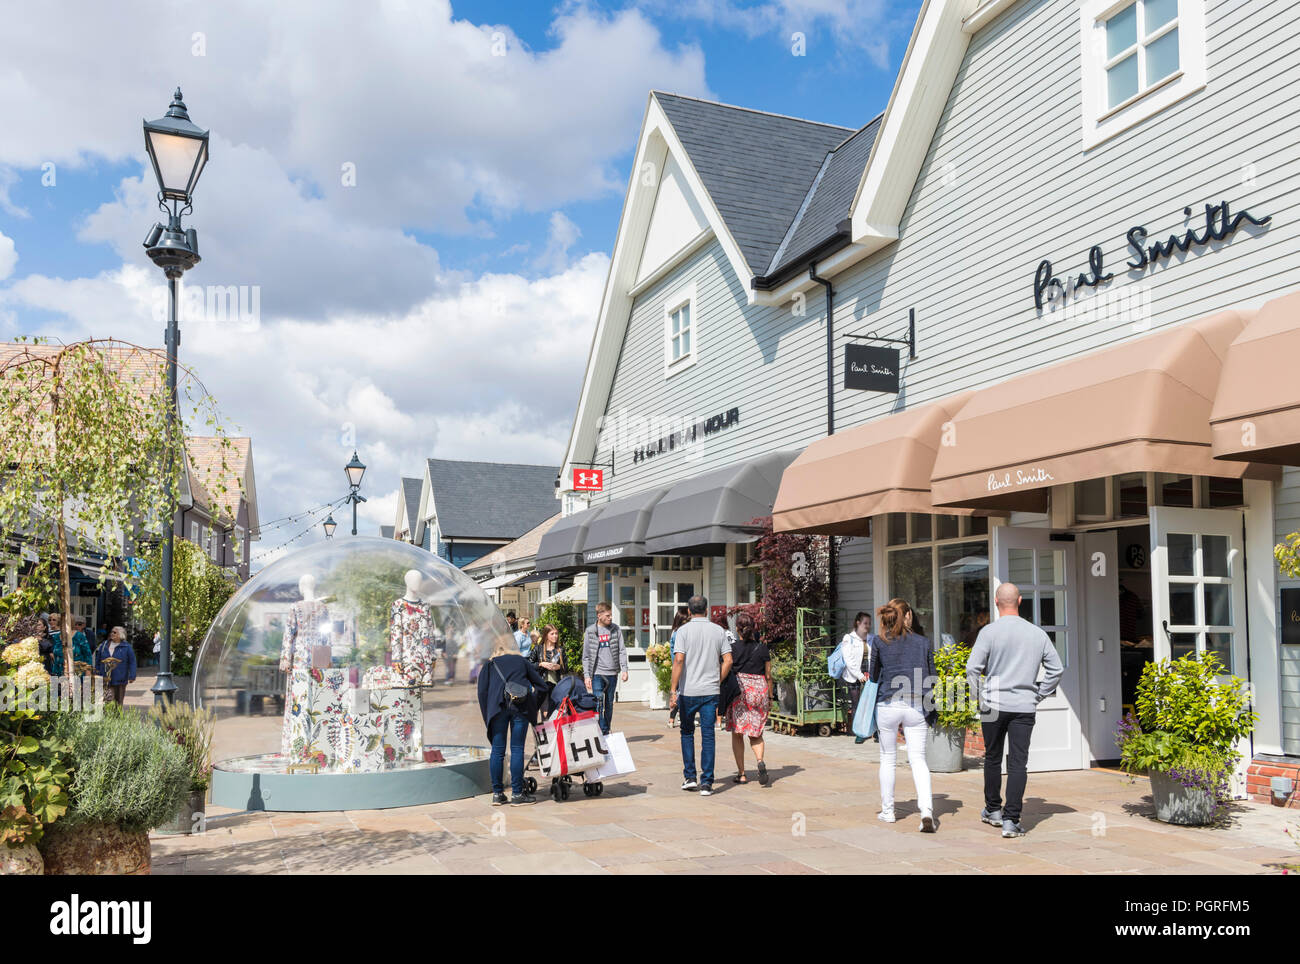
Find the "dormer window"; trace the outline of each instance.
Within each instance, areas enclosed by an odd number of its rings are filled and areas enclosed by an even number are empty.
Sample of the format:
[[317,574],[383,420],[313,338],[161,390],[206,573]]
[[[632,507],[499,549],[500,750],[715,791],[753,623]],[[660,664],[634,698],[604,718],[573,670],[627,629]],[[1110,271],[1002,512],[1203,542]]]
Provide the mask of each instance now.
[[692,285],[676,293],[664,305],[665,371],[666,377],[692,365],[696,359],[698,349],[695,287]]

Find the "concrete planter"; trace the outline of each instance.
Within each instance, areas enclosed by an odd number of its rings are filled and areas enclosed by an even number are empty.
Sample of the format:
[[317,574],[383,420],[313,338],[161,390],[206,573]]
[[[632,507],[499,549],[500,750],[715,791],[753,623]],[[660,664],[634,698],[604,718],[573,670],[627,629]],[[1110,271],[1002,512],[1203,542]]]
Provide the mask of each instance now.
[[651,692],[649,704],[651,710],[663,710],[668,708],[668,697],[656,685]]
[[155,832],[159,834],[185,834],[202,833],[205,828],[205,790],[195,790],[190,792],[173,820],[156,828]]
[[776,683],[778,703],[781,711],[788,715],[796,714],[798,709],[796,688],[793,681],[780,681]]
[[44,873],[44,863],[41,853],[35,845],[29,843],[16,847],[10,847],[0,844],[0,876],[21,875],[40,875]]
[[1152,790],[1152,796],[1158,821],[1172,824],[1196,826],[1208,824],[1212,821],[1215,809],[1215,800],[1210,792],[1196,788],[1186,788],[1164,773],[1153,772],[1149,774]]
[[931,772],[946,773],[962,772],[963,767],[963,753],[966,733],[966,729],[952,730],[933,727],[927,730],[926,761]]
[[92,824],[68,827],[61,821],[50,826],[40,845],[46,875],[148,875],[151,868],[151,851],[148,833],[131,833],[112,825]]

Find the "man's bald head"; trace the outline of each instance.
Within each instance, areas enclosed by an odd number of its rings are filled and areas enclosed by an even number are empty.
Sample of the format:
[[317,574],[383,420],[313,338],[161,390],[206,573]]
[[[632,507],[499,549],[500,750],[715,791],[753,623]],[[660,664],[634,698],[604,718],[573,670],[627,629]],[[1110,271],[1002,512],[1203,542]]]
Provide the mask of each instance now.
[[1016,585],[1008,582],[1002,582],[995,591],[995,604],[1000,614],[1018,614],[1022,594]]

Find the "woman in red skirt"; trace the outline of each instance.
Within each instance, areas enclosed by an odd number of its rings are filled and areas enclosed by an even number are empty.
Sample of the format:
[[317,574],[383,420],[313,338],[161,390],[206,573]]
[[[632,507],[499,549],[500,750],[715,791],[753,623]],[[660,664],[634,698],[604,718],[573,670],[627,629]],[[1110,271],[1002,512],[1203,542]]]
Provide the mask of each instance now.
[[765,745],[763,735],[768,713],[771,689],[770,676],[770,656],[767,644],[759,640],[753,616],[745,611],[736,616],[736,628],[739,638],[732,648],[732,670],[740,687],[740,695],[733,701],[726,714],[726,729],[732,733],[732,746],[737,768],[735,782],[743,784],[748,782],[745,772],[744,738],[748,736],[757,761],[757,769],[760,785],[767,786],[770,782],[764,758]]

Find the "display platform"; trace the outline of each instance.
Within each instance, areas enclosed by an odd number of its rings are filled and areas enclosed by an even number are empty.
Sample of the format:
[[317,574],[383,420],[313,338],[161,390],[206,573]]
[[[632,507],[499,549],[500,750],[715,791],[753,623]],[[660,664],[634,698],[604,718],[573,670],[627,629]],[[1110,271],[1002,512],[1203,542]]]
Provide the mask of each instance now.
[[403,761],[387,769],[371,772],[311,772],[282,754],[265,754],[232,758],[215,764],[212,771],[211,804],[236,810],[300,812],[383,809],[429,804],[461,799],[490,791],[488,748],[472,746],[428,746],[424,749],[441,751],[443,761],[434,763]]

